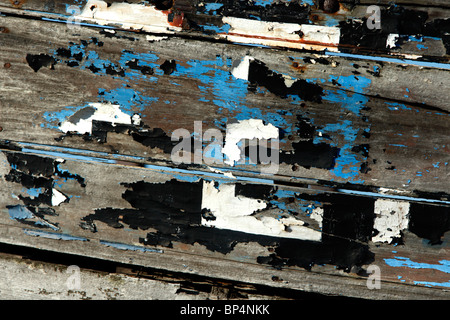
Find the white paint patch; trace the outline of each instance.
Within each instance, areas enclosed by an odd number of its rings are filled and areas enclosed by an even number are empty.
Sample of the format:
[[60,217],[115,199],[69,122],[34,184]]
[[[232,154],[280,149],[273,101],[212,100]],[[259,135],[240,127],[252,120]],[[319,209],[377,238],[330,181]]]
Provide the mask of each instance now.
[[213,182],[204,181],[203,185],[202,204],[202,209],[209,209],[214,216],[216,220],[207,220],[202,217],[202,225],[217,228],[267,236],[308,240],[317,241],[321,241],[321,232],[309,228],[305,226],[303,221],[291,217],[285,218],[276,218],[265,216],[255,216],[254,213],[264,209],[268,206],[264,201],[235,195],[235,184],[220,184],[217,190]]
[[146,35],[146,40],[152,42],[164,40],[169,38],[166,36],[160,36],[150,35]]
[[248,120],[241,120],[236,123],[228,124],[226,132],[225,144],[221,152],[227,156],[225,163],[232,166],[238,161],[241,159],[241,150],[238,145],[239,141],[246,139],[252,140],[253,139],[279,139],[279,129],[269,123],[266,126],[261,119],[250,119]]
[[208,166],[208,167],[211,171],[215,173],[222,174],[226,177],[233,179],[237,179],[236,178],[231,172],[224,172],[222,171]]
[[64,194],[57,190],[53,188],[52,191],[52,198],[51,203],[52,201],[52,206],[57,206],[65,201],[66,201],[67,197]]
[[230,25],[228,33],[219,34],[219,36],[233,42],[242,43],[260,44],[270,46],[275,46],[302,49],[320,50],[327,49],[330,51],[338,51],[337,48],[340,38],[340,29],[337,27],[331,27],[311,25],[262,21],[231,17],[222,17],[223,23]]
[[375,214],[374,227],[378,232],[377,236],[372,237],[372,242],[384,242],[391,243],[394,238],[401,236],[401,231],[407,229],[409,220],[408,215],[410,206],[409,202],[380,199],[376,199],[374,210]]
[[95,109],[94,113],[86,119],[79,119],[75,124],[69,120],[64,121],[60,126],[60,130],[66,133],[69,132],[76,132],[80,134],[86,134],[84,133],[92,134],[92,122],[93,120],[109,122],[113,125],[118,124],[132,124],[132,118],[127,114],[122,112],[119,105],[115,105],[108,103],[90,103],[89,105]]
[[249,69],[250,65],[250,61],[254,61],[254,58],[250,56],[245,56],[239,64],[234,68],[233,68],[231,72],[234,77],[238,79],[248,80]]
[[386,48],[391,49],[396,47],[397,41],[399,38],[399,34],[389,34],[387,38],[386,44]]
[[310,217],[314,220],[318,222],[319,228],[322,228],[323,216],[324,212],[323,208],[318,207],[313,209],[311,214]]
[[115,2],[111,3],[109,7],[107,1],[95,0],[89,0],[84,7],[80,14],[73,18],[81,20],[85,20],[99,25],[118,24],[122,25],[123,28],[128,29],[141,30],[149,32],[162,33],[172,33],[175,31],[181,31],[182,28],[170,25],[168,21],[168,15],[157,9],[153,6],[141,4],[121,3]]

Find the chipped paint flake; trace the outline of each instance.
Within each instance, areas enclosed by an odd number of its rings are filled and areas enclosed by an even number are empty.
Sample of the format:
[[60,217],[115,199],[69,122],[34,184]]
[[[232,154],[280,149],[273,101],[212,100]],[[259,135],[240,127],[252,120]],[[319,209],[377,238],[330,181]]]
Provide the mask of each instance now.
[[248,77],[250,65],[250,61],[254,61],[254,58],[249,56],[245,56],[236,67],[233,68],[231,72],[234,77],[238,79],[248,80]]
[[407,229],[409,220],[408,215],[410,206],[409,202],[380,199],[376,199],[374,207],[375,216],[374,227],[378,232],[372,239],[373,242],[384,242],[391,243],[395,238],[399,238],[401,235],[401,231]]
[[57,206],[62,203],[66,201],[68,198],[64,194],[57,190],[53,188],[52,191],[52,198],[51,203],[52,201],[52,206]]
[[389,34],[386,41],[386,48],[391,49],[391,48],[395,48],[397,44],[397,40],[399,39],[399,34]]
[[109,122],[113,124],[132,124],[132,118],[127,114],[120,110],[120,106],[108,103],[90,103],[89,106],[77,112],[62,123],[59,129],[65,133],[70,132],[75,132],[81,134],[92,134],[92,120]]
[[210,218],[206,219],[202,217],[202,225],[217,228],[267,236],[308,240],[317,241],[321,241],[321,232],[306,227],[304,221],[291,217],[276,218],[268,216],[254,215],[259,211],[263,210],[267,208],[267,203],[262,200],[249,198],[235,194],[235,184],[220,184],[217,188],[214,181],[209,182],[204,181],[203,185],[202,202],[202,209],[209,209],[214,218]]
[[225,163],[233,166],[235,162],[241,160],[241,150],[237,144],[243,139],[266,139],[266,140],[279,138],[279,132],[278,128],[271,124],[264,124],[262,120],[258,119],[249,119],[247,120],[241,120],[236,123],[232,123],[227,125],[225,144],[222,151],[227,157]]

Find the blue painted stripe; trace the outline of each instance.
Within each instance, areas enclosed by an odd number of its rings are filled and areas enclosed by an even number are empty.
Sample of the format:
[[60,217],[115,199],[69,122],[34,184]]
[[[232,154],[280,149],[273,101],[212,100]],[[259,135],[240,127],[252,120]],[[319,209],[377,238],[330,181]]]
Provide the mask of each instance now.
[[370,56],[355,54],[342,53],[338,52],[332,52],[325,49],[325,55],[352,58],[367,60],[379,61],[384,62],[402,64],[406,64],[424,67],[436,68],[450,70],[450,64],[431,62],[403,59],[374,56]]
[[116,248],[122,250],[140,251],[143,252],[149,252],[164,253],[164,251],[159,249],[150,248],[139,246],[131,245],[122,243],[106,241],[104,240],[100,240],[100,243],[107,246]]
[[44,238],[59,240],[66,240],[85,241],[90,241],[86,238],[81,237],[60,233],[59,233],[44,231],[29,229],[23,229],[24,233],[31,236],[43,237]]

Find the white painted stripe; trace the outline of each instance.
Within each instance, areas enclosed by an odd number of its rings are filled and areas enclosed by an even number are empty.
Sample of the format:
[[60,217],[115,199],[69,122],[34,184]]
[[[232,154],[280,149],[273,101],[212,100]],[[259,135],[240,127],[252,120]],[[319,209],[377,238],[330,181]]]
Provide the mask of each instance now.
[[340,39],[340,29],[337,27],[331,27],[301,24],[260,21],[233,17],[223,17],[222,22],[231,26],[228,32],[219,34],[219,37],[224,38],[232,42],[243,43],[258,44],[262,45],[314,50],[322,50],[326,48],[331,51],[337,51],[337,47]]

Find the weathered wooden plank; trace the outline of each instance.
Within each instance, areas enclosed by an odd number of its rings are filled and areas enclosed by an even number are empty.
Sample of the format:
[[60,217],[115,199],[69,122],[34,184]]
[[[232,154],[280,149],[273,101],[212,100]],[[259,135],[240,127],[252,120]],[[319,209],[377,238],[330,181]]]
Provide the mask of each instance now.
[[[447,71],[421,69],[331,57],[326,58],[304,54],[290,53],[253,48],[244,51],[240,48],[217,44],[209,50],[204,50],[203,42],[174,39],[149,43],[136,36],[136,42],[121,38],[126,34],[111,38],[88,29],[82,29],[81,41],[62,25],[31,21],[26,27],[44,36],[39,39],[30,39],[34,33],[12,28],[19,21],[9,17],[3,23],[9,31],[2,36],[4,70],[2,74],[2,139],[123,154],[168,161],[174,144],[169,141],[173,130],[184,128],[193,134],[195,121],[202,121],[202,130],[219,129],[225,137],[227,125],[231,120],[261,119],[285,133],[281,141],[280,167],[278,173],[282,177],[309,178],[340,183],[348,182],[376,187],[398,188],[407,191],[448,192],[448,93],[440,88],[448,83]],[[120,105],[121,114],[127,114],[129,124],[133,113],[139,113],[141,126],[101,127],[91,135],[65,135],[61,125],[82,110],[88,111],[93,102]],[[265,77],[274,72],[306,87],[290,94],[288,86],[270,86],[259,78],[250,83],[233,76],[233,61],[240,63],[245,55],[261,62],[253,69]],[[295,149],[295,145],[308,156],[309,148],[325,147],[321,164],[307,159],[291,159],[288,152]],[[40,57],[51,60],[51,68],[42,67],[36,73],[32,68]],[[176,70],[167,75],[159,66],[176,59]],[[148,136],[143,125],[163,130]],[[236,168],[259,172],[261,167],[248,165]],[[421,72],[423,82],[413,81],[415,72]],[[226,163],[217,163],[220,168],[234,169]],[[333,159],[333,147],[339,148],[339,155]],[[392,99],[374,97],[381,92],[382,96],[390,95]],[[391,80],[397,81],[396,86],[389,85]],[[421,104],[422,98],[430,104]],[[335,164],[330,164],[330,155]]]
[[[238,180],[218,175],[191,175],[155,167],[143,168],[100,162],[94,159],[64,160],[56,156],[51,158],[21,152],[3,151],[1,190],[9,190],[1,194],[1,242],[80,255],[180,272],[190,272],[209,277],[222,277],[226,279],[329,294],[336,294],[345,288],[345,295],[376,298],[387,297],[401,298],[428,295],[445,297],[448,284],[448,223],[448,204],[386,198],[381,194],[372,196],[350,195],[342,191],[327,191],[277,185],[251,180]],[[380,271],[381,289],[372,290],[366,286],[371,265],[376,265]],[[409,294],[399,294],[400,287],[408,284],[415,285]],[[218,271],[224,263],[228,264],[226,270]],[[333,286],[324,283],[334,277]],[[396,223],[404,218],[406,223]]]
[[448,61],[449,40],[447,35],[449,26],[447,19],[450,15],[448,10],[431,8],[401,7],[397,5],[383,6],[377,5],[377,21],[381,22],[373,28],[373,8],[366,5],[348,6],[333,2],[325,8],[323,2],[315,4],[311,2],[282,4],[270,2],[244,3],[235,1],[211,2],[176,1],[167,4],[157,3],[145,6],[136,1],[123,5],[120,1],[112,1],[110,7],[103,1],[58,1],[49,3],[37,1],[21,2],[17,5],[5,0],[0,3],[3,12],[28,16],[42,19],[75,23],[72,27],[77,28],[76,23],[117,26],[121,28],[169,35],[174,34],[230,41],[234,43],[313,50],[325,50],[373,55],[394,55],[427,61]]
[[1,254],[0,295],[3,300],[162,300],[185,299],[192,300],[214,298],[213,294],[199,293],[195,295],[186,294],[181,290],[181,284],[171,283],[149,279],[129,276],[118,273],[109,273],[80,268],[76,265],[60,265],[20,258],[10,255]]

